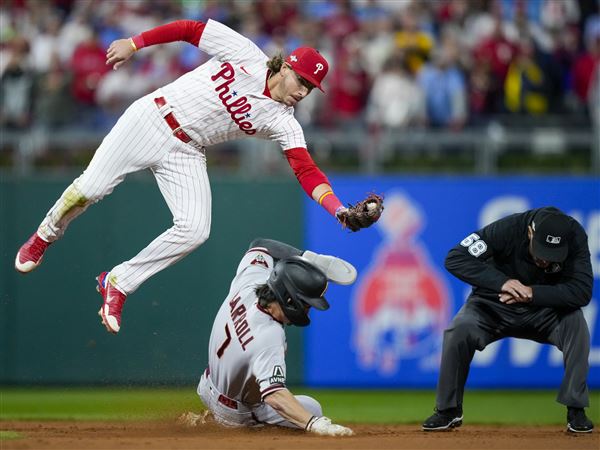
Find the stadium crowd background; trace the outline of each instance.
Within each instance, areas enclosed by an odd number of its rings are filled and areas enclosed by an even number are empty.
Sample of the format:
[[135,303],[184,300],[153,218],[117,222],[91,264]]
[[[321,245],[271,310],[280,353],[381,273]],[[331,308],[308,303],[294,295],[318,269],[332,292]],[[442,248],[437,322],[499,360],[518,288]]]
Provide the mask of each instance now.
[[316,92],[299,105],[296,116],[306,129],[334,130],[428,129],[432,128],[456,131],[484,126],[498,116],[517,122],[526,118],[559,117],[575,126],[590,127],[590,107],[600,91],[600,0],[248,0],[200,1],[4,0],[0,1],[0,128],[6,130],[62,130],[71,128],[107,131],[130,102],[203,63],[208,56],[189,44],[169,44],[144,49],[118,72],[105,65],[105,52],[110,42],[173,20],[185,18],[204,21],[211,17],[232,27],[256,42],[267,54],[286,53],[300,45],[311,45],[323,52],[332,66],[325,84],[326,95]]

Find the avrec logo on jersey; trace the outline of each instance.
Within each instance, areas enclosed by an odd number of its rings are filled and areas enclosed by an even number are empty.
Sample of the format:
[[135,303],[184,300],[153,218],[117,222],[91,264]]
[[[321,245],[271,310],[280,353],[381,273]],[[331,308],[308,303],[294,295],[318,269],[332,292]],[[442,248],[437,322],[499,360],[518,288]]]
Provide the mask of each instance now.
[[386,194],[386,210],[377,224],[385,236],[381,246],[375,250],[373,259],[360,278],[354,290],[353,341],[359,365],[367,370],[374,369],[383,375],[392,376],[398,369],[402,360],[417,359],[422,367],[436,368],[441,347],[442,334],[451,312],[452,300],[444,279],[430,259],[427,249],[418,239],[418,234],[423,226],[424,218],[419,206],[401,192]]
[[254,135],[256,132],[251,121],[245,120],[251,117],[250,111],[252,107],[246,96],[242,96],[232,101],[230,100],[238,94],[234,90],[231,94],[229,85],[235,81],[235,71],[232,65],[226,61],[221,66],[221,70],[210,77],[213,82],[220,78],[224,80],[223,83],[215,87],[215,91],[219,94],[218,96],[231,118],[243,132],[249,135]]
[[269,383],[272,384],[285,384],[285,376],[282,367],[279,365],[275,365],[273,371],[272,375],[269,379]]

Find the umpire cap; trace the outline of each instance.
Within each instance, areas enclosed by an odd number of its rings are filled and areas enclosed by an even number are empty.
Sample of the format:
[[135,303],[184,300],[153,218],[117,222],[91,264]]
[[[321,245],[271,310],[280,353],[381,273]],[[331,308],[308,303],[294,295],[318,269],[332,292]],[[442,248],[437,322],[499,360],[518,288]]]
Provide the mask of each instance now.
[[556,262],[560,263],[564,261],[568,254],[568,236],[570,228],[569,218],[564,214],[558,211],[553,211],[541,210],[534,217],[531,224],[533,230],[532,245],[532,252],[535,257],[550,262]]
[[310,322],[306,309],[307,305],[320,310],[325,310],[329,309],[329,304],[323,296],[328,286],[328,280],[325,274],[303,257],[293,256],[277,262],[267,281],[267,285],[271,288],[286,317],[294,326],[307,326]]

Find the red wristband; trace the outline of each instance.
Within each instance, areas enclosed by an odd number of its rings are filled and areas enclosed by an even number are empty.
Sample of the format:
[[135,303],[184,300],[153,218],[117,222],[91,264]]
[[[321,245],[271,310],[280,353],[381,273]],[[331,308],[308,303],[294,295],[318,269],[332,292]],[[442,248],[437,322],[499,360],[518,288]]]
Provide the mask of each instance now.
[[323,194],[319,200],[319,202],[323,208],[329,212],[332,216],[336,217],[336,210],[340,207],[344,207],[340,201],[332,191],[329,191]]

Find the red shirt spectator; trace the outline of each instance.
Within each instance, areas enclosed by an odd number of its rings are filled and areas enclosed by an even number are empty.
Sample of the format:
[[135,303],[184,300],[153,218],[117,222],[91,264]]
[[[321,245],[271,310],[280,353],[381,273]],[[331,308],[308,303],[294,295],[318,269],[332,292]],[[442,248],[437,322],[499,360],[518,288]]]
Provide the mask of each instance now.
[[282,2],[278,0],[261,0],[255,5],[256,10],[262,21],[262,31],[271,37],[277,29],[286,29],[292,20],[297,16],[298,12],[296,7],[293,3]]
[[592,80],[596,70],[600,70],[600,35],[594,40],[589,42],[587,51],[581,55],[576,59],[572,70],[573,80],[573,87],[576,94],[583,102],[587,102]]
[[337,48],[342,45],[345,39],[357,32],[360,28],[360,24],[352,9],[352,6],[348,0],[341,0],[339,3],[337,12],[328,18],[325,22],[324,27],[325,31],[334,44],[335,48]]
[[351,52],[344,52],[335,63],[333,72],[329,83],[328,92],[328,97],[331,103],[331,111],[336,111],[336,116],[343,120],[356,118],[364,111],[369,90],[368,76],[366,72],[362,67],[358,55]]
[[477,64],[485,64],[489,66],[493,75],[499,82],[503,82],[506,76],[509,66],[516,55],[517,51],[517,47],[505,37],[501,29],[502,25],[499,19],[495,26],[494,33],[487,39],[482,42],[475,48],[474,57]]
[[86,104],[94,104],[95,92],[100,80],[107,72],[109,68],[106,64],[106,51],[100,45],[95,35],[81,43],[74,51],[71,61],[71,67],[73,74],[72,93],[75,99],[80,102]]

